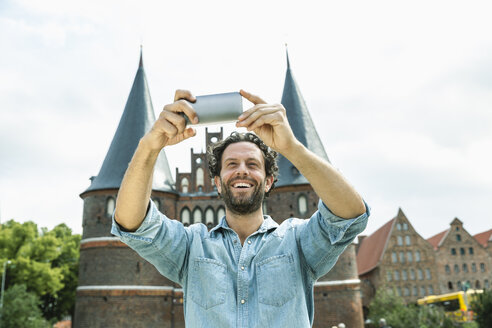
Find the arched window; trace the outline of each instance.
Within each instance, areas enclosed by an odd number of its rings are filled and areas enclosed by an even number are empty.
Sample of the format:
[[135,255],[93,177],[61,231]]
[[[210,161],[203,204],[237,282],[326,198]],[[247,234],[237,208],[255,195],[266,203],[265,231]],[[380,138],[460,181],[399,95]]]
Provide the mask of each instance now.
[[392,257],[392,262],[395,263],[397,262],[397,256],[396,252],[392,252],[391,259]]
[[201,185],[203,188],[204,182],[204,172],[202,168],[200,166],[196,171],[196,184],[197,190]]
[[403,241],[402,236],[397,236],[397,245],[401,246],[403,245]]
[[402,229],[402,225],[399,223],[397,223],[397,230],[401,231]]
[[457,253],[456,254],[456,249],[455,248],[451,248],[451,255],[456,255]]
[[465,255],[465,249],[464,248],[460,248],[460,255]]
[[395,281],[399,281],[400,279],[400,275],[398,270],[395,270],[394,273],[394,279]]
[[456,239],[459,243],[461,240],[461,235],[460,234],[456,234]]
[[415,280],[415,276],[416,278],[415,274],[415,270],[413,268],[411,269],[410,270],[410,276],[411,280]]
[[448,281],[448,288],[449,290],[453,290],[453,283],[450,281]]
[[181,212],[180,216],[182,224],[185,226],[189,226],[191,222],[191,214],[189,209],[185,207],[185,208],[182,209]]
[[413,296],[418,296],[418,290],[416,286],[413,286]]
[[480,263],[480,268],[481,272],[485,272],[485,264],[484,263]]
[[402,294],[402,290],[401,287],[397,287],[397,292],[399,297],[400,296],[401,298]]
[[196,207],[193,212],[193,223],[202,223],[202,212],[200,208],[198,207]]
[[450,274],[451,272],[450,266],[449,265],[445,265],[445,270],[446,274]]
[[425,271],[426,275],[426,279],[429,280],[431,280],[431,272],[429,268],[426,268]]
[[408,287],[404,287],[404,296],[410,296],[410,291]]
[[454,267],[454,271],[455,273],[459,273],[460,269],[459,271],[459,267],[458,264],[455,264]]
[[434,294],[433,286],[431,285],[429,285],[428,288],[428,292],[430,295]]
[[468,267],[466,263],[462,265],[462,271],[465,273],[469,272],[468,271]]
[[399,254],[399,258],[401,263],[405,263],[405,257],[404,252],[400,252]]
[[419,268],[417,272],[418,274],[418,278],[419,280],[423,280],[423,271],[420,269]]
[[106,214],[108,217],[112,217],[113,213],[115,209],[115,199],[112,197],[108,197],[106,201]]
[[217,213],[217,219],[220,220],[225,216],[225,211],[224,206],[223,208],[222,206],[218,208]]
[[184,193],[188,193],[189,191],[189,180],[187,178],[183,178],[181,181],[181,191]]
[[407,223],[403,223],[403,230],[406,230],[404,231],[408,230],[408,226]]
[[307,197],[304,195],[300,195],[298,198],[298,207],[299,213],[301,217],[307,214],[308,209],[307,208]]
[[408,279],[407,271],[406,270],[402,270],[402,280],[407,281],[405,280],[409,280]]
[[474,254],[474,250],[473,247],[469,247],[469,254],[472,255]]
[[407,259],[409,263],[413,262],[413,257],[412,252],[408,251],[407,254]]
[[420,288],[420,292],[421,296],[425,296],[426,295],[426,291],[424,286],[421,286]]
[[475,263],[472,263],[472,267],[471,265],[472,269],[472,272],[475,272],[473,273],[477,272],[477,267]]
[[415,254],[415,260],[416,262],[420,262],[421,260],[421,256],[420,251],[416,251]]
[[209,207],[209,208],[206,209],[205,214],[205,221],[208,228],[210,228],[214,226],[215,224],[215,220],[214,213],[213,209]]
[[406,245],[411,245],[411,240],[410,236],[406,235],[405,237],[405,241]]
[[387,281],[390,281],[388,282],[392,281],[392,273],[389,269],[389,271],[387,271]]
[[480,289],[481,288],[480,281],[478,280],[476,280],[475,285],[475,289]]

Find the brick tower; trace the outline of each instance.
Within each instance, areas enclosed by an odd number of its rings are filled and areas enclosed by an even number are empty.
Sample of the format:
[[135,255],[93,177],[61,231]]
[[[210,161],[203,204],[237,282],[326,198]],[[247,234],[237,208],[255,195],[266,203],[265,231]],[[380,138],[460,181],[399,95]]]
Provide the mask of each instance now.
[[[114,209],[117,192],[127,167],[140,139],[151,128],[155,118],[141,56],[139,66],[124,111],[110,147],[98,175],[92,178],[89,188],[80,195],[84,201],[83,220],[83,232],[80,250],[79,285],[77,289],[74,327],[176,327],[174,317],[182,318],[182,293],[178,287],[158,273],[158,271],[110,233],[112,213]],[[156,202],[166,207],[170,217],[175,217],[174,210],[178,194],[173,189],[173,182],[165,153],[163,150],[158,159],[153,177],[152,196]]]
[[[91,186],[80,195],[84,200],[83,226],[84,230],[81,245],[80,267],[74,327],[184,327],[182,289],[159,274],[154,267],[141,258],[132,250],[110,234],[111,215],[116,195],[125,171],[139,140],[151,126],[155,119],[141,58],[139,68],[118,128],[98,176],[92,179]],[[190,151],[191,172],[181,172],[176,167],[176,184],[172,179],[164,151],[163,150],[154,174],[152,197],[158,208],[170,218],[181,221],[184,225],[203,223],[210,228],[216,225],[225,214],[225,208],[209,176],[205,152],[195,153],[192,147]],[[363,328],[362,309],[359,283],[353,246],[349,246],[330,273],[322,278],[315,286],[315,312],[314,327],[322,327],[343,322],[349,327]],[[280,176],[275,189],[263,205],[263,210],[279,223],[290,217],[308,218],[317,210],[318,198],[308,182],[286,158],[280,156],[279,161]],[[287,70],[282,100],[295,135],[306,147],[327,160],[327,156],[290,68],[287,54]],[[222,128],[217,132],[206,130],[206,146],[223,138]]]

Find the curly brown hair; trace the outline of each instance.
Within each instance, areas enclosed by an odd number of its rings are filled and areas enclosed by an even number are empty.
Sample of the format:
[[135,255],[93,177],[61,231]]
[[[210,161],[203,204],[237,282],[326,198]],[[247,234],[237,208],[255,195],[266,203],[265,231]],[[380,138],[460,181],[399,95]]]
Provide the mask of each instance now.
[[225,149],[231,144],[239,142],[250,142],[256,144],[261,151],[264,159],[266,176],[273,176],[273,183],[269,191],[264,194],[268,196],[273,189],[278,176],[277,152],[271,149],[256,135],[252,133],[244,133],[232,132],[230,136],[225,139],[212,144],[208,147],[207,152],[208,169],[211,177],[220,176],[222,155]]

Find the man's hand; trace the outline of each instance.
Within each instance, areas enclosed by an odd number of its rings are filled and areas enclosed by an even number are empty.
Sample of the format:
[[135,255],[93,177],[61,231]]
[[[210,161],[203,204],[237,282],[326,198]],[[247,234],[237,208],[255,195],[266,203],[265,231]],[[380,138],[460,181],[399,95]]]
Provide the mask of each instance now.
[[283,154],[291,148],[297,141],[288,122],[285,108],[280,104],[267,104],[264,100],[257,96],[240,89],[240,94],[246,99],[253,103],[255,106],[249,109],[239,116],[236,127],[245,127],[248,131],[252,131],[260,137],[265,143],[269,147]]
[[194,103],[196,99],[189,90],[177,90],[175,93],[174,102],[165,106],[151,129],[143,138],[145,141],[153,150],[160,151],[163,147],[176,144],[195,135],[196,131],[192,128],[186,128],[186,119],[179,113],[183,113],[189,118],[190,122],[198,123],[198,118],[195,111],[189,102]]

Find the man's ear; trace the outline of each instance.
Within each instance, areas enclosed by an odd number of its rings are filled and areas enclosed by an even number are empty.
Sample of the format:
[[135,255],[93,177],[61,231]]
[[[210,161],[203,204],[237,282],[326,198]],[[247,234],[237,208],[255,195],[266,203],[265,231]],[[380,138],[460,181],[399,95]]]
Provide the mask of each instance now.
[[273,184],[274,180],[273,176],[267,176],[265,180],[266,180],[265,183],[265,192],[268,192],[271,188]]
[[215,176],[214,178],[214,182],[216,187],[219,194],[221,193],[221,185],[220,178],[219,176]]

